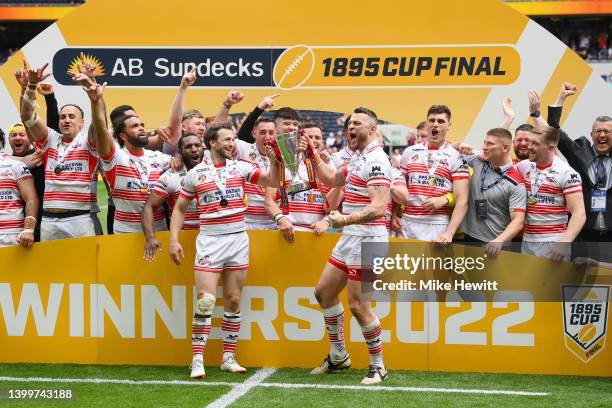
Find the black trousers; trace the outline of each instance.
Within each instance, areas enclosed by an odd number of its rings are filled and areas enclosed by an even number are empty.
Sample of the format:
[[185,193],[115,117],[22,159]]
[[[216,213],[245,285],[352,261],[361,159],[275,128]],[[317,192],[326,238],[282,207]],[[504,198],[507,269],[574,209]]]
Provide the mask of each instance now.
[[612,231],[600,231],[590,229],[592,230],[582,230],[577,237],[575,241],[572,245],[572,258],[581,257],[589,257],[596,260],[604,262],[612,262]]

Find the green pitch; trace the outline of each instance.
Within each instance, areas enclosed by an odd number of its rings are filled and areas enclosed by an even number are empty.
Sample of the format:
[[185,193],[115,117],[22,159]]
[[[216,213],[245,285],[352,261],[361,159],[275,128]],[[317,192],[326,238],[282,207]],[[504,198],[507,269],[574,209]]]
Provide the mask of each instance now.
[[[359,383],[364,374],[364,370],[351,370],[342,373],[315,377],[303,369],[259,370],[252,368],[244,375],[229,374],[214,367],[207,367],[207,379],[191,381],[187,367],[113,366],[25,364],[0,364],[0,406],[33,407],[202,407],[214,402],[218,407],[230,402],[231,407],[287,406],[297,407],[396,407],[403,406],[454,407],[479,407],[492,406],[541,407],[564,406],[596,408],[612,406],[612,379],[583,377],[454,373],[437,373],[390,371],[390,378],[379,387],[361,387]],[[71,401],[40,400],[36,401],[9,401],[8,392],[17,389],[71,389],[74,395]],[[266,370],[269,376],[260,376],[261,383],[253,385],[253,379]],[[520,395],[507,395],[502,392],[514,392]]]
[[108,204],[107,200],[108,196],[107,191],[103,181],[99,180],[97,187],[97,201],[99,206],[101,210],[98,216],[102,226],[105,235],[107,233],[107,227],[106,220],[107,222]]

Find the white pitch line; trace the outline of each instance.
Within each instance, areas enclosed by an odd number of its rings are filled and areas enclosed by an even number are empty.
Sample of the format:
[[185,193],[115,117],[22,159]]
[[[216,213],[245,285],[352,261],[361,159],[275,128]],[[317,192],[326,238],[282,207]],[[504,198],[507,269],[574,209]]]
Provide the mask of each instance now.
[[517,391],[505,390],[486,390],[476,389],[438,388],[416,387],[373,386],[361,386],[341,385],[319,384],[287,383],[262,383],[257,386],[263,387],[280,388],[303,388],[353,390],[378,391],[392,391],[415,392],[453,393],[478,394],[506,395],[529,396],[546,396],[551,394],[542,392]]
[[239,385],[242,383],[226,382],[194,381],[168,380],[140,380],[118,379],[90,378],[56,378],[34,377],[0,377],[0,382],[38,382],[61,383],[105,383],[116,384],[139,385],[174,385],[217,386],[230,386],[234,387]]
[[[503,390],[464,389],[456,388],[403,387],[383,386],[363,386],[320,384],[280,383],[263,383],[262,381],[273,373],[276,369],[260,369],[243,383],[227,382],[192,381],[170,380],[139,380],[92,378],[57,378],[35,377],[0,377],[0,382],[38,382],[61,383],[102,383],[136,385],[180,385],[203,386],[227,386],[232,387],[236,390],[243,387],[247,389],[237,396],[234,400],[254,387],[285,388],[301,388],[324,389],[353,390],[378,391],[422,392],[445,393],[452,393],[496,395],[537,396],[547,396],[551,393],[541,392]],[[230,392],[222,397],[226,397],[232,393]]]
[[225,408],[247,393],[253,388],[262,384],[262,382],[277,370],[274,368],[263,368],[258,370],[243,383],[235,387],[230,391],[208,405],[207,408]]

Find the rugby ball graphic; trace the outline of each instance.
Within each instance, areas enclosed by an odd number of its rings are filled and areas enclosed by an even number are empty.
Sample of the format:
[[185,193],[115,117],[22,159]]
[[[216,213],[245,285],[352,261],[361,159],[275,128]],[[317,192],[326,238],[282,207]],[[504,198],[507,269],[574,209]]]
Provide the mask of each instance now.
[[292,89],[300,86],[306,82],[312,73],[314,68],[315,60],[314,52],[310,47],[303,45],[298,45],[287,49],[280,55],[275,64],[273,72],[273,78],[277,87],[283,89]]

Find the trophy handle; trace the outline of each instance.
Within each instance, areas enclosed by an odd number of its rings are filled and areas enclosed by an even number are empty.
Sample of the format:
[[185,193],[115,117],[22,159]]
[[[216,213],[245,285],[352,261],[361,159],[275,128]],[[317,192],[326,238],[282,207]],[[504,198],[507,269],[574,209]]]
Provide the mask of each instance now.
[[283,212],[283,213],[287,212],[288,214],[289,205],[287,191],[285,187],[285,167],[282,162],[278,161],[277,163],[279,175],[279,182],[280,204],[280,208]]
[[268,137],[266,141],[266,144],[270,146],[272,149],[276,157],[276,159],[279,163],[283,163],[283,161],[279,146],[276,140],[277,139],[271,138],[273,137]]
[[304,155],[304,162],[306,166],[309,182],[310,189],[314,189],[318,188],[317,177],[318,179],[316,169],[313,163],[314,152],[310,144],[309,143]]

